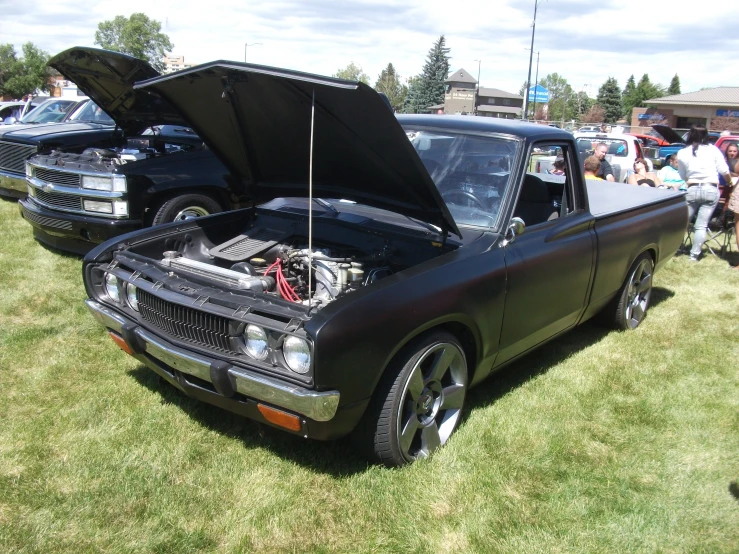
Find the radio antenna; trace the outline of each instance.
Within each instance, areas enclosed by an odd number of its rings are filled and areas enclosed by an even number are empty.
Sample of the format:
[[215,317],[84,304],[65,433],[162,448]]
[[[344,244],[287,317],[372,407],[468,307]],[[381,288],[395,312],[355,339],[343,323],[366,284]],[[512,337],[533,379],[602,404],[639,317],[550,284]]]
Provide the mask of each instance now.
[[311,119],[310,146],[309,159],[309,215],[308,260],[309,264],[308,273],[308,305],[311,306],[312,274],[313,265],[312,262],[312,217],[313,195],[313,154],[314,132],[315,110],[315,88],[312,94]]

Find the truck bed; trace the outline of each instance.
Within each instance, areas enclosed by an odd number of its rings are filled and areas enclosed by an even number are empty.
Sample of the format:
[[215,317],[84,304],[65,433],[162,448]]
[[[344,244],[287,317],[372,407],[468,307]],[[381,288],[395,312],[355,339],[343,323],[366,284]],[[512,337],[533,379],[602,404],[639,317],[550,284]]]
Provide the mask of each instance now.
[[674,199],[685,195],[685,191],[676,191],[672,189],[661,189],[649,187],[644,187],[614,182],[591,180],[586,180],[590,211],[596,218],[600,219],[646,206],[660,203],[668,199]]

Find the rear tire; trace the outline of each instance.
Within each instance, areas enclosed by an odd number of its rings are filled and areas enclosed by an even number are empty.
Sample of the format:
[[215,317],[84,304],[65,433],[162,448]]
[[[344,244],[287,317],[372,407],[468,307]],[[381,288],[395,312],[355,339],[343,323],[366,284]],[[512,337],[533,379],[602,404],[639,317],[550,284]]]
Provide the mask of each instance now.
[[643,253],[635,260],[619,293],[615,310],[612,315],[612,323],[614,327],[620,330],[635,329],[645,318],[651,296],[654,264],[650,254]]
[[178,221],[184,221],[213,214],[223,211],[223,207],[215,200],[209,196],[201,194],[183,194],[165,200],[158,208],[152,220],[152,225],[156,225]]
[[408,345],[388,368],[375,393],[366,412],[352,437],[355,446],[369,458],[390,467],[401,466],[429,456],[446,443],[460,421],[468,384],[467,365],[463,349],[455,337],[445,332],[435,332],[428,335],[420,337]]

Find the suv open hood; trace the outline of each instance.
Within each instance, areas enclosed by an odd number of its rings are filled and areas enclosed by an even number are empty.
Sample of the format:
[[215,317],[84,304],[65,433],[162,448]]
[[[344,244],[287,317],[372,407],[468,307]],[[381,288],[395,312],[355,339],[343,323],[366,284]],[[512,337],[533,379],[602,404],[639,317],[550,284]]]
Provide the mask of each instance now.
[[683,144],[685,142],[681,136],[669,126],[660,124],[656,124],[651,126],[654,130],[658,132],[664,139],[668,141],[672,144]]
[[146,62],[127,55],[111,51],[85,47],[73,47],[54,56],[48,64],[74,83],[99,106],[128,134],[135,134],[152,125],[167,123],[186,126],[187,124],[170,105],[157,96],[146,91],[133,91],[133,83],[161,75]]
[[[455,223],[432,180],[395,116],[378,93],[364,84],[281,69],[235,62],[217,61],[138,83],[133,88],[139,92],[153,91],[173,105],[234,175],[241,177],[251,198],[258,203],[278,197],[308,197],[312,137],[313,197],[348,199],[414,217],[460,235]],[[315,98],[315,123],[312,131],[312,98]]]

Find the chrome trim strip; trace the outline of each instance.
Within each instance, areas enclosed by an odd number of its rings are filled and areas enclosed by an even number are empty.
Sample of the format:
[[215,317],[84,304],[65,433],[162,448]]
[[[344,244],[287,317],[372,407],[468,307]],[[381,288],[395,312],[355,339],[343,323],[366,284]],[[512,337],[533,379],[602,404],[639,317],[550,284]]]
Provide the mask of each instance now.
[[[232,365],[228,370],[228,375],[234,380],[236,391],[254,399],[264,401],[306,416],[316,421],[329,421],[336,413],[340,398],[340,391],[315,392],[298,386],[285,383],[272,378],[251,373],[247,370]],[[134,332],[144,343],[147,354],[168,366],[211,383],[210,369],[211,363],[209,359],[195,355],[173,346],[153,335],[141,327],[137,327]],[[103,326],[119,332],[128,320],[96,301],[89,299],[84,301],[95,319]]]
[[26,178],[24,174],[20,173],[15,173],[0,169],[0,185],[4,188],[21,192],[27,192]]

